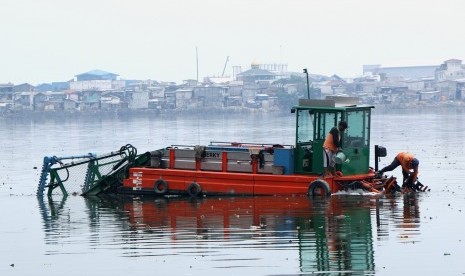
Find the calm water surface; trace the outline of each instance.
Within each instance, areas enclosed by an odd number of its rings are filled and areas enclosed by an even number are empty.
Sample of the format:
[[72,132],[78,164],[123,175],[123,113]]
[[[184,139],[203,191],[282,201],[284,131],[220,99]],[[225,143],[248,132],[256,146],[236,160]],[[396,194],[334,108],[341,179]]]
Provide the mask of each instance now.
[[[420,180],[432,188],[430,192],[411,195],[383,196],[357,195],[336,195],[327,200],[310,200],[305,197],[208,197],[196,200],[173,198],[91,198],[54,196],[52,200],[37,200],[35,194],[42,158],[46,155],[70,155],[90,152],[103,153],[116,150],[130,142],[142,152],[174,144],[206,144],[210,141],[231,141],[294,144],[294,118],[289,114],[253,114],[215,117],[201,120],[197,117],[140,118],[7,120],[0,117],[1,150],[0,161],[0,204],[1,216],[0,241],[0,275],[219,275],[307,275],[317,273],[324,275],[465,275],[465,242],[463,234],[465,227],[465,174],[462,167],[465,163],[465,132],[464,111],[425,110],[421,112],[388,114],[374,113],[372,125],[372,143],[388,147],[388,157],[381,160],[381,166],[389,164],[398,151],[407,150],[416,154],[420,161]],[[400,171],[393,175],[401,177]]]

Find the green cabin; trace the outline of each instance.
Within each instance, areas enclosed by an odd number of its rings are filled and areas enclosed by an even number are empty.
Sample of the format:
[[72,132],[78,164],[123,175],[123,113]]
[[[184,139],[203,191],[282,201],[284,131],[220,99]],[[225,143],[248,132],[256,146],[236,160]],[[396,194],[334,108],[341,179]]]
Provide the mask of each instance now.
[[341,164],[336,164],[336,170],[341,171],[344,176],[369,173],[371,108],[372,110],[373,106],[361,105],[357,105],[359,99],[351,97],[333,97],[325,100],[311,100],[301,99],[298,106],[292,107],[292,112],[296,114],[296,139],[295,143],[296,147],[294,156],[295,160],[295,173],[304,174],[321,174],[324,172],[323,163],[323,157],[324,151],[322,146],[330,130],[337,125],[339,121],[346,121],[348,124],[348,129],[341,135],[342,150],[345,155],[347,160]]

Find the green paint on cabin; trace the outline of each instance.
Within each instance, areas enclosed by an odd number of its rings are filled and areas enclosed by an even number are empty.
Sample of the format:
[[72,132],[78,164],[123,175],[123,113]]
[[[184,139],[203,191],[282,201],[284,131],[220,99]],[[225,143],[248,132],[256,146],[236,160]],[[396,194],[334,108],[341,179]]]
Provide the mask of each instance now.
[[[342,135],[342,149],[344,153],[349,161],[336,166],[336,169],[341,171],[345,175],[365,174],[369,172],[371,110],[374,106],[359,105],[348,102],[344,104],[337,104],[338,99],[332,100],[301,100],[298,106],[293,107],[292,112],[296,114],[296,137],[295,168],[295,172],[301,174],[320,174],[324,172],[323,163],[323,157],[324,151],[322,146],[330,130],[337,125],[339,121],[346,121],[349,127]],[[353,101],[355,98],[346,98]]]

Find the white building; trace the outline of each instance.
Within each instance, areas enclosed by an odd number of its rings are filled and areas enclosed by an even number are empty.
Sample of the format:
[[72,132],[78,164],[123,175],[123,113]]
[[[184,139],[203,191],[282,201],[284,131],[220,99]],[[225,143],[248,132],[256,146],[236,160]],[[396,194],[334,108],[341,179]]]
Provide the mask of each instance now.
[[193,95],[193,90],[191,89],[178,89],[175,91],[176,103],[176,107],[180,107],[180,108],[189,106],[191,104]]
[[448,60],[447,60],[436,70],[435,74],[435,78],[437,82],[448,80],[453,80],[458,79],[465,78],[465,66],[463,65],[462,64],[462,60],[456,59],[450,59]]
[[70,90],[79,91],[94,90],[98,91],[119,90],[124,88],[125,86],[125,81],[123,80],[85,80],[81,81],[76,81],[70,82]]
[[135,91],[131,93],[131,100],[128,107],[131,109],[146,109],[148,108],[149,96],[149,92],[145,91]]

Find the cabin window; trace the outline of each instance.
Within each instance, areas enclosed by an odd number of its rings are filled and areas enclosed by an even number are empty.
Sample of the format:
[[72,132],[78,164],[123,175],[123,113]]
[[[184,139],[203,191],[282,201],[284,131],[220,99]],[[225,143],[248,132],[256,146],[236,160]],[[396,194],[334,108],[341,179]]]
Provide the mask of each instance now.
[[336,113],[320,113],[319,132],[320,138],[318,139],[325,139],[327,135],[331,130],[331,129],[337,125],[337,118]]
[[314,117],[310,114],[309,110],[299,110],[297,116],[298,121],[297,122],[297,141],[298,143],[302,143],[311,142],[313,137],[313,132],[312,117]]
[[369,146],[369,133],[370,111],[352,111],[347,113],[347,120],[349,128],[346,131],[344,135],[344,147],[355,148],[364,147]]
[[332,112],[317,112],[315,115],[315,119],[314,119],[316,127],[316,132],[315,139],[324,140],[330,131],[333,127],[337,126],[337,122],[341,120],[341,114],[339,111],[338,113]]

